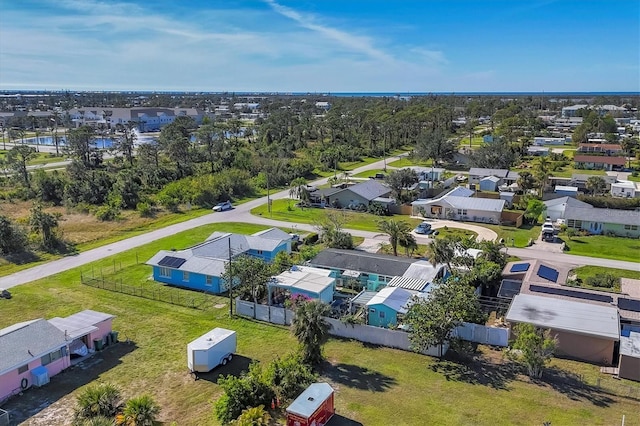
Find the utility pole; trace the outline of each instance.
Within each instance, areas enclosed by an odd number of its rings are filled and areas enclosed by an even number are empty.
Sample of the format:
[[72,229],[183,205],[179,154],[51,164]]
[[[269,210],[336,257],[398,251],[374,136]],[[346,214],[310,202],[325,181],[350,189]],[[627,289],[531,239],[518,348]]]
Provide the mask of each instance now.
[[233,300],[232,296],[233,276],[232,262],[231,241],[231,236],[228,237],[229,263],[229,282],[228,287],[229,297],[230,307],[229,305],[230,318],[232,318],[233,314]]
[[268,212],[271,218],[272,213],[271,206],[270,192],[269,183],[269,175],[270,174],[266,173],[267,195],[267,198]]

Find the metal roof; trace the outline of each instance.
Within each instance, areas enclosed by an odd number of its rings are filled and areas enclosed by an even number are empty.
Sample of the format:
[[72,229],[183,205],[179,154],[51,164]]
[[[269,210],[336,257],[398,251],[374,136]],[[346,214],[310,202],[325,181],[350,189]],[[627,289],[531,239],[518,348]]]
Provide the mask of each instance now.
[[557,198],[545,201],[543,202],[547,208],[558,205],[563,205],[576,207],[587,208],[594,208],[592,205],[587,203],[568,196]]
[[64,318],[56,317],[50,319],[49,322],[60,330],[64,332],[68,338],[73,340],[84,336],[92,332],[97,330],[96,324],[115,317],[110,314],[89,310],[85,310]]
[[312,384],[296,398],[286,410],[289,413],[295,414],[305,418],[309,418],[322,404],[323,402],[333,394],[334,390],[328,383],[315,383]]
[[524,294],[519,294],[514,297],[506,317],[507,322],[529,323],[542,328],[548,328],[558,331],[564,331],[576,334],[598,337],[613,340],[619,340],[619,316],[616,308],[572,301]]
[[278,240],[282,241],[291,239],[290,235],[284,231],[278,228],[270,228],[265,230],[254,233],[253,236],[258,237],[271,239]]
[[627,225],[640,225],[640,211],[599,208],[586,208],[566,207],[564,213],[564,219],[566,220],[571,219],[585,221]]
[[19,367],[50,352],[57,350],[66,345],[67,341],[63,332],[44,319],[39,319],[31,321],[22,322],[0,330],[0,376],[7,372]]
[[509,170],[505,169],[478,168],[472,167],[469,171],[469,176],[481,176],[479,177],[494,176],[504,178],[509,174]]
[[418,260],[409,266],[406,271],[401,276],[405,278],[410,278],[424,280],[428,282],[432,282],[440,274],[444,275],[446,271],[442,269],[446,269],[446,264],[439,264],[434,266],[428,261],[422,260]]
[[414,294],[402,288],[396,287],[385,287],[376,294],[366,305],[368,306],[379,305],[383,305],[388,307],[399,313],[406,313],[408,309],[408,305]]
[[378,293],[376,292],[363,290],[357,295],[351,299],[351,303],[355,305],[361,305],[359,306],[365,305]]
[[408,290],[412,290],[420,292],[424,291],[430,284],[430,281],[422,279],[418,279],[405,277],[394,277],[391,281],[387,283],[387,286],[392,287],[397,287],[402,288]]
[[[335,282],[335,278],[327,276],[329,274],[320,274],[312,272],[299,270],[288,270],[272,278],[269,284],[270,286],[308,291],[314,293],[319,294],[326,289],[331,287]],[[329,273],[331,271],[325,271]]]
[[458,209],[463,209],[496,212],[501,212],[504,208],[506,201],[500,199],[478,198],[472,198],[453,196],[447,196],[443,201],[444,201],[451,205],[451,207]]

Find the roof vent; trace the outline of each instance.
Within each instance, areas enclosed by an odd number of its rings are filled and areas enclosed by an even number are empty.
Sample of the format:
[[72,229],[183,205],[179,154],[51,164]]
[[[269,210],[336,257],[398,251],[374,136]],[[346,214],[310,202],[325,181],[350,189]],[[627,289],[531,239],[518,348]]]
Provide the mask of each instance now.
[[314,398],[312,397],[308,397],[308,401],[314,401]]

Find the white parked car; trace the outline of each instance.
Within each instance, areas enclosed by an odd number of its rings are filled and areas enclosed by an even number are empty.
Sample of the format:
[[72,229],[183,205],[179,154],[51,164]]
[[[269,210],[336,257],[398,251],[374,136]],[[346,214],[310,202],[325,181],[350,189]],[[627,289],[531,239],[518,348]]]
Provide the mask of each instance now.
[[226,201],[224,202],[218,203],[217,205],[213,207],[213,211],[219,212],[227,210],[230,210],[232,207],[232,205],[230,201]]
[[542,233],[555,233],[555,229],[552,223],[553,222],[544,222],[542,226]]

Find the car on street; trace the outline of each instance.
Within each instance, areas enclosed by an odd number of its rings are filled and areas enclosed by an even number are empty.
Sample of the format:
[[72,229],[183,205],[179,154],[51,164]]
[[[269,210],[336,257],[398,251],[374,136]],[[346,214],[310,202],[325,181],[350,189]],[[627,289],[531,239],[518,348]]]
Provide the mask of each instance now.
[[431,224],[425,221],[425,222],[420,223],[413,231],[417,234],[427,235],[431,233],[432,232],[431,225]]
[[219,212],[229,210],[232,208],[232,205],[230,201],[226,201],[224,202],[219,203],[215,206],[214,206],[212,210],[216,212]]

